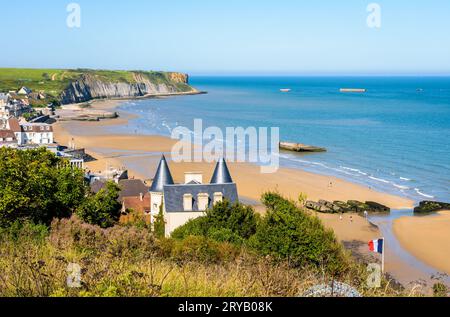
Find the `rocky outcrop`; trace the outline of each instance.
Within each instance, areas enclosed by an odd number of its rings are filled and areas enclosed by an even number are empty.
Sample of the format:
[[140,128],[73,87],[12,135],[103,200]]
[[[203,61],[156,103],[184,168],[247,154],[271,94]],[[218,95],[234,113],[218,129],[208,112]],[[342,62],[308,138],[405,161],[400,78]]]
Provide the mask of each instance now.
[[423,201],[421,202],[420,202],[419,206],[414,209],[415,214],[416,213],[428,213],[440,211],[445,210],[450,210],[450,203],[437,202],[433,201]]
[[381,204],[374,202],[369,201],[364,203],[359,201],[354,200],[350,200],[346,202],[341,201],[337,201],[331,202],[324,200],[320,200],[319,202],[309,201],[306,202],[305,207],[311,210],[323,213],[332,213],[330,214],[338,213],[344,213],[353,212],[362,213],[366,211],[370,213],[390,212],[390,208]]
[[100,79],[93,75],[89,74],[84,74],[78,79],[70,83],[66,89],[62,92],[60,98],[62,104],[80,103],[89,101],[94,99],[111,98],[129,98],[140,97],[148,95],[159,95],[180,93],[195,92],[194,89],[188,86],[188,76],[184,74],[174,73],[166,73],[166,77],[162,78],[151,79],[143,73],[133,72],[134,82],[121,81],[115,82]]

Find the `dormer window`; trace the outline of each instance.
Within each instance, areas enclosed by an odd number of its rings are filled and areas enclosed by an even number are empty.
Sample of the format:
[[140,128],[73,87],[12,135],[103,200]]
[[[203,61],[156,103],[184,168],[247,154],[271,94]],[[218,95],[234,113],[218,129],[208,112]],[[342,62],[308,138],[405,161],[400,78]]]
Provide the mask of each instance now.
[[205,211],[208,209],[209,205],[209,195],[206,193],[201,193],[199,194],[198,195],[198,207],[199,211]]
[[193,209],[193,195],[191,194],[184,194],[183,199],[183,205],[184,211],[192,211]]
[[215,192],[217,193],[214,193],[214,205],[216,205],[218,203],[222,202],[224,197],[223,198],[223,193],[219,192]]

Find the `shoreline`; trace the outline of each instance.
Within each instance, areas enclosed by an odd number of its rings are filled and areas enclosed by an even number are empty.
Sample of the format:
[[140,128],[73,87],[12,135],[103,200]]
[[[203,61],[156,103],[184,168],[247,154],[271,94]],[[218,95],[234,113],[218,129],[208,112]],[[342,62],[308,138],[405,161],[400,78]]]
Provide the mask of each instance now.
[[[105,160],[116,166],[126,166],[130,171],[130,175],[147,180],[153,177],[150,165],[156,165],[158,157],[157,153],[169,153],[176,141],[164,136],[152,136],[133,134],[116,134],[104,130],[110,130],[115,126],[126,125],[130,119],[136,117],[132,114],[120,110],[120,118],[111,120],[103,120],[96,122],[70,121],[59,122],[55,124],[56,140],[62,144],[68,144],[69,140],[73,137],[78,147],[86,148],[87,152],[99,160],[85,164],[92,170],[98,170],[106,166]],[[282,167],[275,174],[260,174],[259,165],[246,163],[230,163],[229,167],[239,188],[240,196],[258,202],[262,193],[269,190],[277,190],[287,197],[297,200],[300,193],[306,193],[309,199],[315,200],[324,199],[332,201],[337,200],[347,200],[376,201],[395,209],[409,209],[413,207],[414,202],[406,198],[379,192],[364,186],[346,181],[336,177],[312,173],[302,170]],[[202,171],[206,181],[212,173],[213,164],[203,163],[170,163],[175,180],[181,182],[184,171]],[[91,109],[100,110],[115,110],[124,100],[97,100],[91,103]],[[365,231],[371,234],[357,235],[359,241],[370,241],[376,233],[368,223]],[[339,237],[343,240],[350,240],[354,236],[346,234],[346,230],[337,229]],[[334,219],[321,215],[325,222],[333,223]],[[333,187],[328,186],[333,182]]]
[[158,94],[148,94],[141,96],[114,97],[108,98],[103,98],[93,99],[78,103],[66,104],[61,105],[62,107],[79,106],[87,104],[92,105],[100,103],[108,103],[111,105],[107,106],[111,109],[115,109],[118,105],[112,105],[113,102],[118,104],[122,102],[127,101],[147,99],[156,99],[162,97],[186,96],[206,94],[209,93],[205,91],[201,91],[194,89],[193,91],[185,92],[164,93]]
[[[66,144],[73,137],[78,147],[86,148],[87,153],[98,159],[85,165],[92,171],[104,170],[106,166],[122,167],[128,169],[130,177],[139,178],[149,182],[153,176],[160,158],[161,153],[170,153],[173,146],[177,141],[164,136],[152,136],[127,133],[114,133],[114,126],[127,125],[130,119],[136,118],[135,115],[121,110],[119,118],[115,119],[102,120],[97,122],[67,121],[55,123],[56,140],[62,144]],[[240,197],[242,201],[254,207],[257,212],[265,212],[264,208],[259,202],[262,193],[269,190],[275,190],[292,199],[297,200],[300,193],[307,193],[308,199],[315,200],[324,199],[329,201],[338,200],[346,200],[375,201],[395,209],[413,209],[414,201],[406,198],[376,191],[370,188],[331,176],[312,173],[304,170],[281,167],[277,173],[271,174],[260,174],[260,168],[257,164],[241,163],[228,163],[233,179],[237,184]],[[338,215],[314,213],[319,217],[326,227],[332,229],[338,238],[355,256],[366,259],[373,259],[373,255],[368,250],[367,245],[368,241],[381,237],[381,230],[363,217],[354,213],[352,220],[349,214],[344,214],[342,221]],[[175,163],[170,160],[170,155],[167,156],[175,182],[184,182],[184,172],[194,171],[203,173],[205,183],[210,180],[214,167],[214,163]],[[404,275],[412,277],[406,280],[402,278],[400,282],[405,285],[415,280],[414,270],[409,267],[408,263],[399,258],[391,258],[389,267],[400,268]],[[115,110],[126,100],[99,100],[92,103],[92,109]],[[334,183],[333,188],[329,187],[330,182]]]

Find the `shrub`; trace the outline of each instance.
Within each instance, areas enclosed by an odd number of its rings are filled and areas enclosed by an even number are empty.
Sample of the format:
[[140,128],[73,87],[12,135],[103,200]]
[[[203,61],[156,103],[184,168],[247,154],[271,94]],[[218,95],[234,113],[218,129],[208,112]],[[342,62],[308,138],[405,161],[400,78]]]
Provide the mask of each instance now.
[[333,232],[324,228],[320,220],[316,217],[310,215],[297,207],[294,202],[285,199],[278,194],[274,193],[265,193],[262,200],[268,209],[267,214],[258,226],[257,232],[250,240],[249,245],[258,252],[264,255],[269,255],[274,258],[283,259],[287,259],[293,266],[303,266],[312,265],[322,267],[330,273],[335,274],[341,273],[343,269],[347,268],[346,258],[342,247],[338,242]]
[[90,224],[97,225],[103,228],[113,227],[120,219],[121,205],[118,201],[120,190],[119,186],[113,182],[108,182],[105,188],[101,189],[98,193],[89,196],[85,201],[77,210],[77,215],[84,221]]
[[4,228],[0,228],[0,241],[10,240],[18,243],[19,242],[21,243],[25,241],[40,242],[38,243],[44,242],[49,233],[47,225],[35,224],[30,221],[21,221],[17,220],[8,226],[10,227]]
[[222,243],[214,241],[205,237],[197,236],[190,236],[182,240],[166,240],[162,248],[165,252],[165,256],[169,257],[179,263],[193,262],[222,263],[233,260],[238,256],[240,252],[239,248],[228,243]]
[[51,233],[49,237],[49,241],[52,246],[61,250],[66,250],[73,249],[79,252],[90,254],[97,254],[101,253],[112,258],[117,258],[131,256],[147,257],[151,256],[157,251],[153,235],[147,228],[142,228],[121,226],[117,226],[107,229],[103,229],[98,226],[83,223],[76,215],[69,219],[53,220],[51,227]]
[[433,285],[433,293],[435,297],[447,297],[448,295],[448,291],[449,291],[446,285],[442,283],[437,283]]
[[195,219],[190,221],[185,225],[177,229],[172,234],[172,238],[181,239],[191,236],[205,236],[223,242],[241,243],[253,235],[256,231],[257,223],[258,219],[252,207],[238,203],[232,204],[227,200],[218,203],[211,209],[206,212],[206,216]]

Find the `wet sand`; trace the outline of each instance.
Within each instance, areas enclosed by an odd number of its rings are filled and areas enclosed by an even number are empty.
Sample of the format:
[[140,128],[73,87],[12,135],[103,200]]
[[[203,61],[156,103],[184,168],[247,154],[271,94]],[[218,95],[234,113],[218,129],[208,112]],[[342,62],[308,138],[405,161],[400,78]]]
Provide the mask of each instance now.
[[433,216],[425,216],[403,217],[394,221],[394,232],[398,238],[402,246],[412,254],[427,264],[449,274],[450,274],[450,211],[443,211]]

